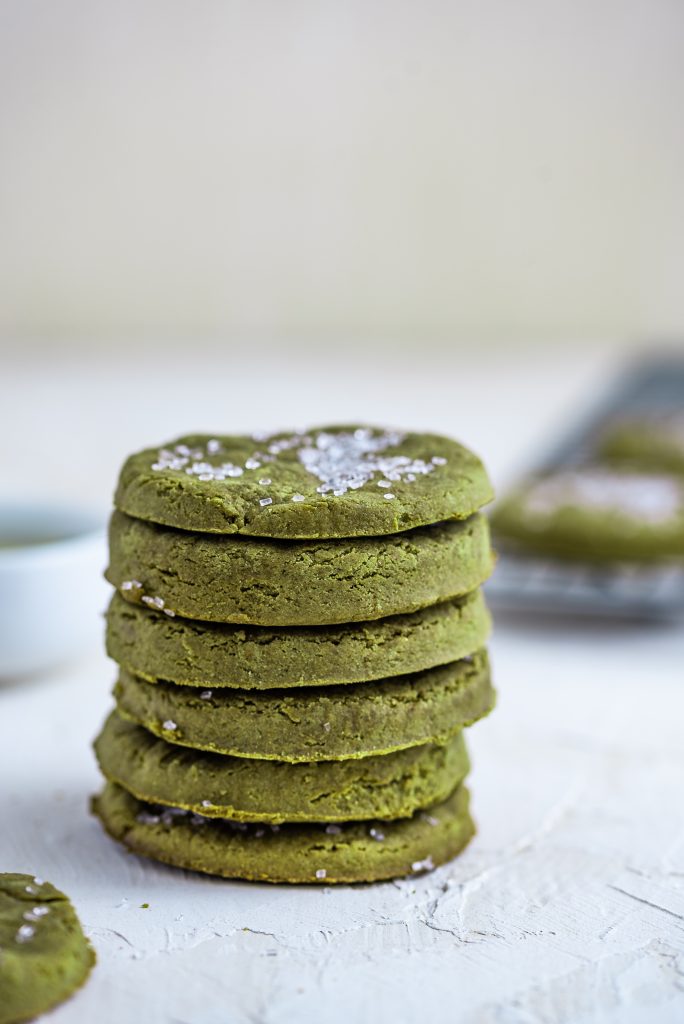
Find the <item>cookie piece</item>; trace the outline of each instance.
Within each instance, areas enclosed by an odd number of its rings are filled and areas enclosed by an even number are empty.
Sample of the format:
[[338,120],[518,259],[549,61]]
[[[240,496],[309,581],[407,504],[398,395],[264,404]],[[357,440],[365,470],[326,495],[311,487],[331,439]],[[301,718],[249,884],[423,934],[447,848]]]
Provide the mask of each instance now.
[[629,472],[603,464],[571,468],[530,481],[516,490],[493,511],[492,522],[497,542],[558,558],[594,561],[621,561],[641,562],[684,557],[684,481],[664,474]]
[[493,707],[494,695],[486,652],[480,651],[474,657],[420,673],[362,684],[261,692],[232,690],[202,691],[166,682],[150,683],[122,670],[115,688],[118,714],[173,744],[232,756],[263,758],[292,762],[347,759],[376,755],[433,742],[440,743],[488,713]]
[[147,523],[115,511],[110,522],[110,564],[105,576],[127,600],[145,604],[189,619],[276,626],[350,623],[405,613],[474,591],[491,572],[492,560],[486,519],[480,513],[463,522],[443,523],[385,537],[321,541],[279,541],[193,533]]
[[84,983],[95,962],[95,954],[84,935],[75,911],[66,896],[51,884],[28,874],[6,873],[0,876],[0,1024],[15,1024],[32,1019],[66,1000]]
[[684,409],[667,414],[618,419],[605,428],[598,441],[598,449],[601,457],[611,462],[626,463],[630,466],[639,466],[646,469],[684,474]]
[[437,435],[404,433],[361,426],[332,426],[299,433],[247,436],[192,435],[134,454],[124,463],[115,496],[116,508],[134,517],[185,530],[277,538],[331,538],[385,535],[453,518],[466,519],[493,498],[492,488],[479,458],[454,441]]
[[282,761],[247,759],[197,751],[168,743],[112,712],[94,745],[100,767],[106,778],[121,785],[140,799],[184,808],[209,817],[229,818],[238,821],[280,822],[361,820],[378,817],[390,819],[409,816],[417,809],[443,800],[466,775],[469,767],[465,745],[460,733],[443,746],[431,744],[358,760],[289,763]]
[[331,825],[247,825],[201,817],[185,811],[155,806],[138,800],[119,787],[109,782],[102,793],[93,799],[92,808],[109,834],[134,852],[178,867],[225,877],[264,882],[329,884],[379,881],[427,871],[451,859],[463,849],[475,832],[468,808],[468,790],[461,784],[445,801],[407,819]]
[[448,601],[408,614],[355,624],[324,627],[268,628],[205,623],[167,616],[142,604],[134,605],[115,594],[107,613],[107,653],[124,668],[148,681],[165,680],[188,686],[251,689],[263,689],[361,682],[409,673],[456,661],[484,646],[490,632],[490,617],[479,589],[463,598]]

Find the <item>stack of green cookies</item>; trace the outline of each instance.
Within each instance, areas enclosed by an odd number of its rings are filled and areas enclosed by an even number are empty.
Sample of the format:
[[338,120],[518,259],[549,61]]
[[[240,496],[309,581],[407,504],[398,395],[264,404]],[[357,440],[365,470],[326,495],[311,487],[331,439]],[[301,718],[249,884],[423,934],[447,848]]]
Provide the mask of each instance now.
[[479,588],[493,567],[486,519],[478,510],[493,497],[487,475],[475,455],[448,438],[350,426],[284,434],[232,437],[190,436],[131,456],[121,472],[111,524],[108,579],[117,589],[107,615],[107,651],[120,667],[115,708],[94,745],[107,785],[92,805],[109,833],[134,851],[182,867],[230,877],[279,882],[354,882],[396,877],[431,868],[456,854],[474,833],[463,780],[470,768],[461,730],[491,710],[494,698],[485,646],[490,624]]

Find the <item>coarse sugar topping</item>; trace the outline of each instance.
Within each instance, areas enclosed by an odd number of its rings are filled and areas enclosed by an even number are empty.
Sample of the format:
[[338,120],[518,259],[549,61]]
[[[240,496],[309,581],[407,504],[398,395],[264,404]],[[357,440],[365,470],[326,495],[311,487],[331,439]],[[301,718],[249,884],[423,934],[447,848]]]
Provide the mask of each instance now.
[[540,479],[533,484],[525,496],[525,509],[533,515],[547,516],[567,507],[577,507],[597,510],[613,511],[654,524],[664,523],[684,510],[684,490],[677,479],[664,475],[624,472],[596,466],[566,470]]
[[[229,461],[221,461],[224,454],[220,440],[212,438],[203,445],[190,446],[180,443],[171,448],[160,448],[150,468],[156,472],[169,471],[187,475],[202,481],[225,481],[251,473],[277,461],[281,453],[294,451],[298,461],[305,470],[319,481],[316,490],[318,494],[337,497],[358,489],[379,477],[378,485],[389,489],[394,482],[412,482],[446,464],[445,457],[413,458],[400,454],[386,455],[387,449],[399,446],[407,435],[394,430],[379,430],[364,427],[349,431],[332,432],[323,430],[310,433],[299,432],[277,438],[264,446],[269,437],[262,434],[252,436],[261,442],[265,450],[256,450],[240,464]],[[260,476],[257,482],[260,487],[272,484],[271,476]],[[262,508],[272,503],[272,496],[266,495],[258,499]],[[296,503],[307,499],[297,492],[290,499]],[[387,500],[394,499],[394,494],[388,489],[384,496]]]

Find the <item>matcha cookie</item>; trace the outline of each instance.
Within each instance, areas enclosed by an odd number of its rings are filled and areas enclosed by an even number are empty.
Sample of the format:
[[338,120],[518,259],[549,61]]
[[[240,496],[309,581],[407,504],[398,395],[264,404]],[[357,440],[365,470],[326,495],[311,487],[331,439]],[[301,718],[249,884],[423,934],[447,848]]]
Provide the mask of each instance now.
[[461,785],[443,802],[402,821],[376,821],[338,825],[305,825],[259,826],[209,819],[176,809],[156,807],[138,800],[111,782],[93,802],[92,808],[108,833],[132,851],[178,867],[226,877],[265,882],[329,884],[378,881],[423,872],[444,863],[461,851],[475,832],[468,808],[468,791]]
[[106,575],[126,599],[190,619],[275,626],[332,624],[362,621],[408,612],[473,591],[490,574],[492,562],[486,518],[479,513],[464,522],[445,523],[384,537],[321,541],[281,541],[191,533],[146,523],[115,511],[110,524],[110,564]]
[[335,426],[302,433],[282,433],[258,437],[194,435],[177,439],[158,449],[147,449],[131,456],[123,466],[115,496],[115,507],[133,517],[190,531],[257,536],[271,538],[331,538],[385,535],[454,518],[464,520],[492,499],[492,488],[479,458],[454,441],[437,435],[404,433],[356,426]]
[[494,701],[487,656],[483,650],[472,658],[412,675],[349,686],[310,687],[304,690],[274,690],[263,692],[230,690],[202,691],[165,682],[149,683],[122,670],[115,691],[119,714],[171,743],[222,754],[297,762],[359,758],[432,742],[441,742],[491,711]]
[[134,605],[115,595],[107,612],[107,654],[137,676],[153,681],[161,679],[189,686],[256,689],[360,682],[414,672],[458,660],[481,648],[489,635],[490,619],[480,590],[462,598],[444,602],[409,614],[347,625],[310,627],[272,628],[205,623],[167,616],[142,604]]
[[602,464],[568,469],[533,480],[515,491],[494,510],[492,523],[497,541],[552,557],[592,561],[648,561],[684,557],[684,480],[662,474],[629,472]]
[[84,983],[95,961],[95,955],[82,930],[74,909],[65,895],[49,883],[30,875],[10,873],[0,875],[0,1024],[15,1024],[32,1019],[67,999]]
[[187,749],[158,739],[144,729],[121,718],[114,711],[94,744],[100,767],[106,778],[119,784],[140,799],[191,810],[202,815],[244,821],[272,822],[361,820],[378,817],[390,819],[410,816],[415,810],[444,799],[465,776],[469,766],[464,743],[460,733],[443,746],[430,744],[359,760],[308,762],[295,764],[280,761],[239,758]]
[[664,415],[639,418],[620,419],[607,426],[599,439],[598,447],[601,457],[611,461],[654,470],[684,474],[684,410]]

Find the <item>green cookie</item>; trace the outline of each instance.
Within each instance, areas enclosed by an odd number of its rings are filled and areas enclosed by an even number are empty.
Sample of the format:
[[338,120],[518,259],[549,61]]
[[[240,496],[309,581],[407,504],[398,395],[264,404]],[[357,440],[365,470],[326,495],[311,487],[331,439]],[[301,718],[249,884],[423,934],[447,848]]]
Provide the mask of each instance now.
[[437,435],[403,433],[356,426],[335,426],[302,433],[279,433],[267,437],[194,435],[177,439],[158,449],[147,449],[131,456],[123,467],[115,497],[116,508],[134,517],[185,530],[279,538],[330,538],[385,535],[453,518],[466,519],[492,499],[493,493],[484,468],[475,455],[452,440]]
[[251,826],[201,817],[187,812],[144,804],[111,782],[93,802],[93,810],[111,836],[136,853],[182,868],[233,878],[276,883],[309,883],[328,884],[378,881],[426,871],[449,860],[461,851],[475,832],[468,808],[468,791],[461,785],[443,802],[408,819],[322,826],[316,825]]
[[530,481],[515,491],[493,511],[492,524],[497,542],[551,557],[589,561],[623,561],[640,562],[684,557],[684,481],[673,476],[631,472],[602,464],[571,468]]
[[106,576],[128,601],[145,603],[184,618],[271,626],[335,624],[363,621],[408,612],[474,591],[490,574],[492,563],[487,522],[480,513],[463,522],[443,523],[390,536],[322,541],[280,541],[191,533],[146,523],[115,511],[110,523],[110,563]]
[[651,471],[656,470],[684,474],[684,410],[667,415],[638,418],[625,418],[617,420],[604,430],[598,442],[599,451],[602,457],[609,461],[641,467]]
[[94,745],[101,770],[107,779],[118,783],[138,798],[167,805],[181,807],[209,817],[229,818],[237,821],[286,822],[363,820],[378,817],[390,819],[410,816],[415,810],[444,799],[465,776],[469,767],[465,745],[460,733],[443,746],[429,744],[384,755],[352,760],[297,763],[234,757],[197,751],[170,744],[112,712]]
[[95,955],[82,930],[74,909],[66,896],[52,885],[30,875],[10,873],[0,875],[0,1024],[18,1024],[45,1012],[68,998],[83,984],[95,962]]
[[470,659],[415,674],[356,685],[313,687],[302,690],[241,691],[235,690],[202,691],[165,682],[152,684],[122,670],[115,692],[119,714],[171,743],[221,754],[296,762],[366,757],[433,742],[445,742],[447,738],[491,711],[495,699],[486,654],[483,650]]
[[444,602],[410,614],[355,624],[321,627],[268,628],[204,623],[166,616],[141,604],[136,606],[115,595],[107,612],[107,652],[117,663],[150,682],[162,679],[189,686],[252,689],[360,682],[418,671],[461,659],[482,647],[489,636],[490,619],[480,590],[465,597]]

